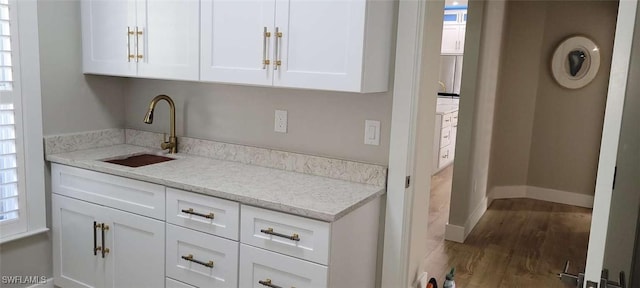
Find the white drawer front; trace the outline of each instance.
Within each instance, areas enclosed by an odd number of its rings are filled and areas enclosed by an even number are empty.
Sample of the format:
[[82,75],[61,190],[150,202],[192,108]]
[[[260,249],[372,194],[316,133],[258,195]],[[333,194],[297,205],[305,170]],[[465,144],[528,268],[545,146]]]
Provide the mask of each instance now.
[[165,281],[165,288],[195,288],[195,287],[175,280],[170,278],[166,278]]
[[166,216],[167,222],[204,232],[235,240],[237,241],[239,237],[239,203],[217,198],[174,189],[172,188],[167,188],[167,197]]
[[294,287],[317,288],[322,288],[327,287],[328,267],[313,263],[246,245],[241,243],[240,254],[240,287],[264,288],[269,287],[259,282],[264,283],[270,281],[272,285],[285,288]]
[[450,127],[452,122],[452,113],[448,113],[444,115],[443,116],[442,125],[443,129],[445,127]]
[[[171,224],[167,224],[166,235],[166,274],[167,276],[197,287],[237,287],[238,259],[238,242],[236,242],[200,232],[177,226]],[[202,262],[201,264],[184,259],[182,257],[189,257],[191,254],[193,260]],[[208,264],[209,261],[213,261],[213,267],[208,267],[202,264]]]
[[452,113],[452,125],[453,127],[457,127],[458,121],[458,111]]
[[440,147],[444,147],[450,144],[451,142],[451,129],[450,127],[446,127],[441,130],[441,132],[440,137],[441,135],[440,143]]
[[[330,234],[330,224],[328,223],[301,217],[250,206],[242,205],[241,212],[241,242],[266,249],[318,263],[328,265]],[[298,235],[297,240],[288,239],[294,234]],[[271,228],[272,232],[268,232]]]
[[452,158],[450,147],[440,148],[439,159],[439,164],[438,166],[439,168],[444,166],[451,162]]
[[95,203],[162,220],[165,220],[165,187],[160,185],[145,182],[68,166],[52,164],[52,188],[53,192],[59,194]]

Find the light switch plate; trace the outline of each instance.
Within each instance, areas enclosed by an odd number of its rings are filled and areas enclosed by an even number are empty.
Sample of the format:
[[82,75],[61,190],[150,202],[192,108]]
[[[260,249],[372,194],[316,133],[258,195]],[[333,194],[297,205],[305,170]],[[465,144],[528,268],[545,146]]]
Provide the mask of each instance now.
[[275,110],[275,114],[274,129],[275,132],[286,133],[287,133],[287,125],[288,127],[287,120],[287,111],[285,110]]
[[364,144],[378,146],[380,143],[380,121],[370,120],[366,120],[365,123],[365,131]]

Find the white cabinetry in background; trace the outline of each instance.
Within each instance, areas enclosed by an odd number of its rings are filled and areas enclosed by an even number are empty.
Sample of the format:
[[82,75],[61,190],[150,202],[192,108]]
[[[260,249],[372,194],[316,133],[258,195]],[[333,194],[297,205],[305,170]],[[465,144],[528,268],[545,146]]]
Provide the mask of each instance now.
[[83,72],[86,73],[121,76],[183,80],[199,80],[199,0],[170,1],[148,0],[120,0],[116,1],[100,0],[82,0],[81,4],[83,55]]
[[393,6],[391,1],[358,0],[320,1],[288,0],[248,1],[201,0],[201,80],[205,81],[244,84],[357,92],[376,92],[387,91]]
[[462,55],[464,51],[465,36],[466,28],[467,12],[466,8],[452,9],[445,10],[444,15],[443,31],[441,51],[441,55]]
[[433,155],[433,170],[432,174],[434,174],[453,163],[455,154],[455,148],[457,132],[458,118],[458,113],[457,104],[453,105],[448,104],[446,105],[437,105],[436,121],[436,125],[434,138]]

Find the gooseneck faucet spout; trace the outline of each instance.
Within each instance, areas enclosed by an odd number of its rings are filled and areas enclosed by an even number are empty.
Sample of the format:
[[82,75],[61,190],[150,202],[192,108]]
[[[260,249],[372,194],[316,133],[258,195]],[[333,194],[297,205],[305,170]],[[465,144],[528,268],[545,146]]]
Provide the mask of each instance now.
[[152,99],[149,105],[149,109],[144,118],[144,123],[149,124],[153,123],[153,115],[156,104],[161,100],[165,100],[169,104],[170,112],[170,134],[169,141],[164,141],[161,145],[161,149],[169,149],[169,153],[177,153],[177,139],[175,131],[175,105],[173,100],[169,96],[165,95],[159,95]]

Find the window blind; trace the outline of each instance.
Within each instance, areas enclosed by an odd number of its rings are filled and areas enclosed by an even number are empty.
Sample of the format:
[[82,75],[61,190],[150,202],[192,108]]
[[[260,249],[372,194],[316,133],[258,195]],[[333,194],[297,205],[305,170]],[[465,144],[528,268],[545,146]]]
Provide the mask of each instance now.
[[13,76],[11,48],[11,29],[9,5],[8,0],[0,0],[0,111],[0,222],[17,219],[19,215],[19,206],[18,165],[16,150],[16,128],[14,107],[13,100]]

